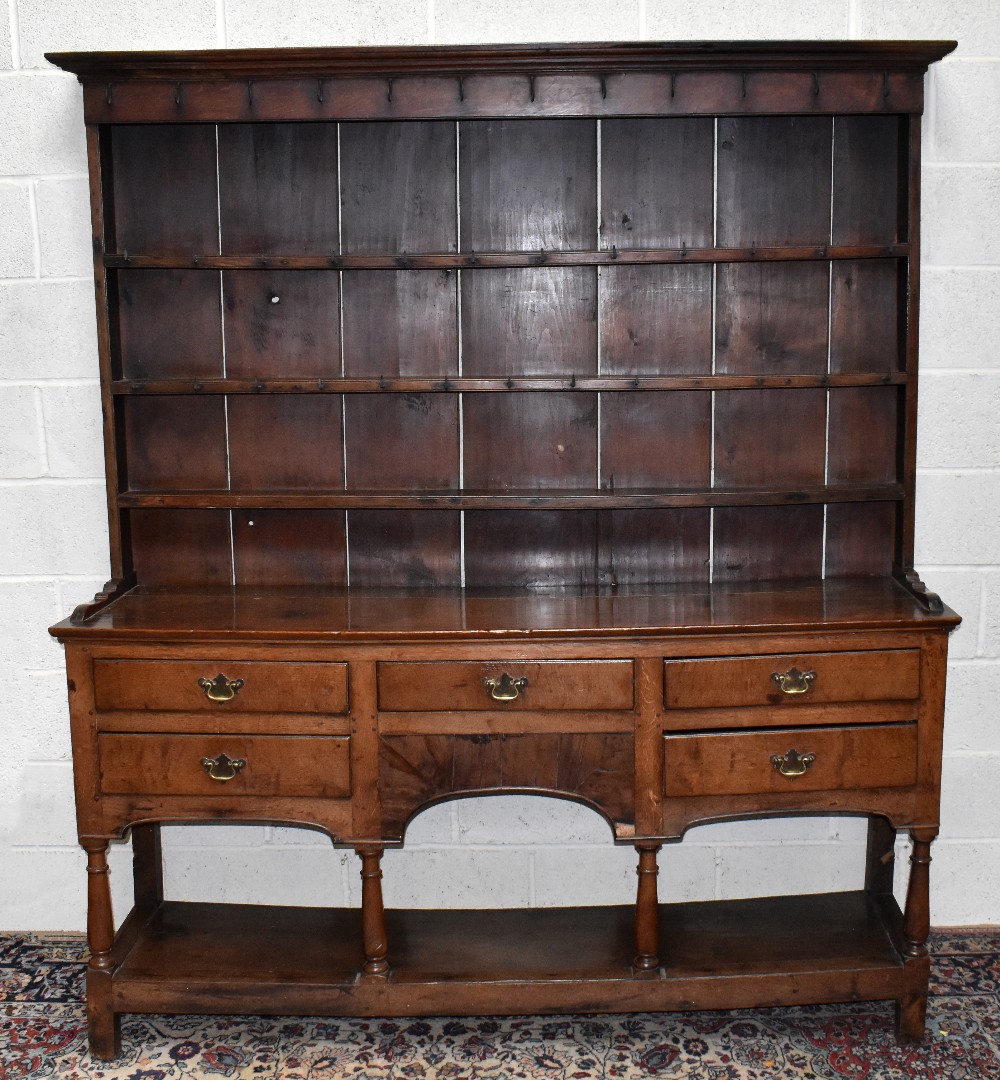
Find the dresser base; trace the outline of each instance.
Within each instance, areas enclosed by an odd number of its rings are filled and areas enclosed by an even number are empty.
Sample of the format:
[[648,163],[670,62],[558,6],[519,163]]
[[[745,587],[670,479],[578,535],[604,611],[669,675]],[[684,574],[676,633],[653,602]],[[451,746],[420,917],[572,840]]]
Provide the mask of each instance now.
[[[364,975],[359,910],[165,902],[133,912],[117,935],[112,973],[91,973],[92,980],[104,984],[91,998],[92,1031],[99,1035],[96,1056],[113,1054],[118,1014],[159,1012],[380,1016],[503,1015],[697,1010],[881,999],[896,999],[904,1016],[922,1003],[907,1000],[914,981],[900,950],[901,912],[890,895],[847,893],[661,905],[662,966],[651,972],[635,972],[627,960],[633,953],[634,909],[630,906],[517,910],[399,910],[386,912],[390,968],[387,976]],[[904,1027],[898,1034],[905,1041],[915,1036]]]

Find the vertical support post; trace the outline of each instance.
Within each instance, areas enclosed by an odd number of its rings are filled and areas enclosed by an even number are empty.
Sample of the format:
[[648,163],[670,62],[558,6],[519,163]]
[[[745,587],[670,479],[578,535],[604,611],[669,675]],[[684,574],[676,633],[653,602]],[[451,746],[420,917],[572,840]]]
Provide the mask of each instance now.
[[134,903],[136,907],[155,907],[163,900],[163,891],[161,839],[159,823],[134,826],[131,831],[133,858]]
[[92,1055],[103,1060],[113,1059],[120,1051],[120,1022],[112,1007],[112,978],[115,964],[112,952],[114,941],[114,928],[107,857],[109,840],[101,838],[86,838],[81,840],[81,845],[87,853],[88,893],[87,935],[90,957],[87,973],[87,998],[89,1043]]
[[930,845],[938,833],[936,828],[913,828],[910,833],[913,846],[903,925],[903,949],[906,971],[904,994],[898,1004],[897,1015],[897,1036],[901,1043],[920,1043],[924,1038],[927,1000],[927,980],[929,969],[929,959],[926,944],[930,929],[929,890]]
[[886,818],[879,816],[873,816],[868,818],[868,827],[865,884],[866,891],[871,894],[891,894],[893,890],[894,864],[894,857],[896,830]]
[[370,975],[385,975],[390,967],[386,956],[388,948],[381,880],[382,874],[380,863],[383,852],[381,847],[359,847],[356,850],[362,861],[362,929],[365,960],[363,971]]
[[636,970],[642,972],[655,971],[659,966],[659,920],[657,886],[658,867],[657,856],[661,844],[648,842],[635,844],[639,857],[637,871],[638,879],[636,909],[635,936],[636,955],[632,965]]

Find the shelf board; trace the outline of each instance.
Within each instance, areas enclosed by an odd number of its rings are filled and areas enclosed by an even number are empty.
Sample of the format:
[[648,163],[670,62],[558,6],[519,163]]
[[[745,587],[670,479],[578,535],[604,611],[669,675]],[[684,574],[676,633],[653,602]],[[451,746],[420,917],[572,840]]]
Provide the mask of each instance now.
[[123,940],[112,991],[116,1009],[134,1011],[305,1013],[332,1015],[431,1015],[451,1012],[511,1015],[528,1012],[607,1011],[626,1005],[635,1010],[682,1010],[896,997],[903,991],[903,964],[897,948],[899,915],[894,900],[853,893],[662,905],[660,911],[661,969],[647,976],[632,973],[634,911],[631,906],[513,910],[391,910],[386,913],[391,971],[387,979],[361,975],[361,922],[359,910],[164,902]]
[[287,491],[270,489],[247,492],[220,490],[188,491],[123,491],[117,498],[121,508],[298,509],[441,509],[464,510],[537,509],[588,509],[592,510],[849,503],[903,500],[904,486],[896,483],[877,484],[847,484],[789,488],[781,487],[728,488],[680,490],[616,488],[612,489],[541,489],[369,490]]
[[118,379],[111,383],[112,393],[119,396],[142,395],[243,394],[436,393],[567,391],[659,391],[867,387],[907,384],[905,371],[872,371],[856,373],[772,375],[582,375],[568,374],[564,376],[534,375],[482,378],[443,374],[419,377],[405,376],[359,376],[316,378],[211,378],[150,380]]
[[108,253],[102,259],[108,269],[248,269],[361,270],[526,268],[545,266],[597,266],[702,263],[810,261],[906,258],[910,253],[909,243],[881,245],[832,245],[821,243],[809,245],[753,246],[727,247],[625,248],[550,251],[532,250],[493,252],[434,252],[393,254],[367,253],[316,255],[272,254],[144,254]]

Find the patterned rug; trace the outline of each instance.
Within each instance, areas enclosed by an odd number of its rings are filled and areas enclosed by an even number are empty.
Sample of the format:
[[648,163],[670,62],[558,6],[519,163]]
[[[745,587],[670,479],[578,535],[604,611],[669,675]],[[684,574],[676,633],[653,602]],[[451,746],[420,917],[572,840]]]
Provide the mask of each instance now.
[[215,1080],[222,1077],[261,1080],[437,1080],[537,1080],[658,1077],[664,1080],[782,1080],[793,1077],[817,1080],[987,1080],[1000,1077],[1000,932],[951,931],[935,933],[928,1042],[920,1048],[899,1048],[894,1039],[892,1005],[883,1003],[668,1015],[483,1019],[383,1020],[126,1016],[123,1025],[124,1057],[113,1063],[96,1062],[87,1054],[83,994],[84,943],[78,935],[0,935],[0,1080],[53,1077],[104,1080]]

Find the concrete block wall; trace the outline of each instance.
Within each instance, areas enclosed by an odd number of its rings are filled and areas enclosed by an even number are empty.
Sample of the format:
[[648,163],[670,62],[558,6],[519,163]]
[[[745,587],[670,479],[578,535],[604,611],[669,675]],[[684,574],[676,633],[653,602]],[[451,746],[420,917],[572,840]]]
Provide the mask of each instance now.
[[[1000,27],[994,0],[707,0],[691,5],[661,0],[337,0],[177,0],[166,6],[131,0],[9,0],[0,6],[0,929],[82,929],[86,875],[75,837],[62,653],[45,628],[92,594],[108,575],[82,112],[77,81],[46,64],[44,51],[652,38],[958,38],[960,49],[931,74],[925,130],[921,425],[917,563],[929,584],[966,617],[953,642],[945,749],[943,825],[932,872],[934,921],[939,925],[1000,922],[1000,404]],[[385,856],[385,887],[389,903],[486,906],[629,901],[634,891],[633,854],[611,846],[608,828],[593,813],[569,803],[526,796],[445,803],[415,820],[405,849]],[[694,830],[662,858],[661,886],[668,899],[750,895],[781,889],[816,890],[859,885],[865,833],[859,820],[815,818],[715,825]],[[172,827],[165,834],[168,891],[173,897],[302,903],[359,902],[356,858],[305,829]],[[113,848],[113,883],[120,916],[128,907],[128,845]]]

